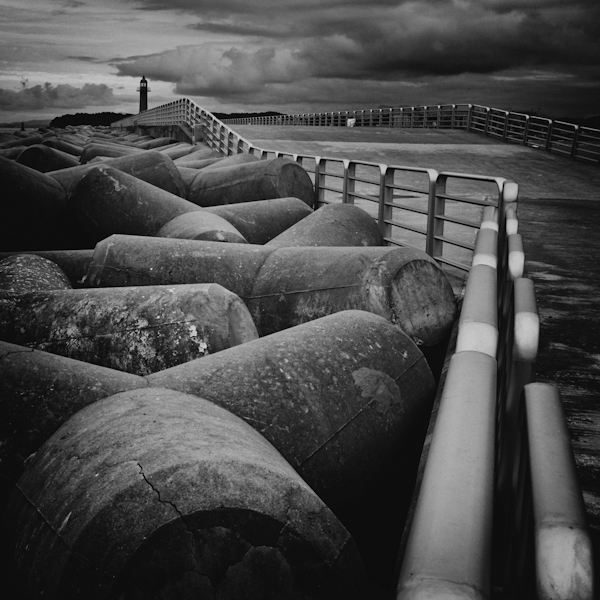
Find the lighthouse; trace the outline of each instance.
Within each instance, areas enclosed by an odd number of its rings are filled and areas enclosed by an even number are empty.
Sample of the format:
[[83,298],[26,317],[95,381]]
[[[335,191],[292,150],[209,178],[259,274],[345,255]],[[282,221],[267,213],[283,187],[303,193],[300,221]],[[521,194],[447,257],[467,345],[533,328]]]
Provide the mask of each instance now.
[[148,83],[145,77],[143,75],[138,90],[140,94],[139,113],[145,112],[148,108],[148,92],[150,91],[148,87]]

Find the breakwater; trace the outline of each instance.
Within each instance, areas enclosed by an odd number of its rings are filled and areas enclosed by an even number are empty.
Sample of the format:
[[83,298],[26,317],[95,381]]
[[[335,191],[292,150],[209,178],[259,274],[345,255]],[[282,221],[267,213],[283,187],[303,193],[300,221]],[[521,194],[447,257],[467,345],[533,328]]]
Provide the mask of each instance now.
[[11,581],[25,597],[218,597],[283,598],[385,597],[394,586],[396,559],[444,352],[458,312],[452,288],[436,262],[420,250],[385,246],[371,219],[355,205],[316,208],[314,186],[303,168],[287,159],[225,158],[204,145],[86,127],[5,141],[0,151],[0,174],[7,197],[0,259],[2,411],[6,415],[1,457],[4,555]]

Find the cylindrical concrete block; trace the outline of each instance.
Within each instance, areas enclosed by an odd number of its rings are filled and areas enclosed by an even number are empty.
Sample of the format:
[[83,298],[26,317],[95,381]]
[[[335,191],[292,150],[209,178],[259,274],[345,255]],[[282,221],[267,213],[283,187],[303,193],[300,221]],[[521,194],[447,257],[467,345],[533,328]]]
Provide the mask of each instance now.
[[331,204],[322,207],[315,211],[309,216],[287,229],[268,243],[278,247],[303,246],[384,246],[384,240],[380,230],[372,216],[362,209],[351,204]]
[[85,146],[85,147],[80,158],[80,163],[85,164],[89,162],[94,158],[99,157],[104,157],[111,158],[134,154],[142,152],[140,149],[123,145],[113,144],[103,144],[93,143]]
[[49,290],[63,290],[72,289],[72,285],[64,272],[53,262],[45,258],[31,254],[22,254],[0,259],[0,290],[18,293],[35,292]]
[[86,405],[119,392],[149,385],[142,377],[5,342],[0,341],[0,411],[3,417],[0,421],[0,504],[3,508],[9,488],[13,486],[24,470],[27,459],[71,416]]
[[153,138],[149,140],[140,142],[134,142],[134,146],[135,146],[144,150],[155,149],[165,147],[170,144],[179,142],[175,138],[167,137],[162,137],[158,138]]
[[197,170],[201,169],[212,164],[218,163],[223,158],[210,158],[206,159],[192,160],[185,162],[179,162],[180,159],[175,160],[174,163],[180,171],[185,179],[189,179],[191,183],[193,176],[197,175]]
[[[28,253],[44,258],[56,264],[67,277],[72,287],[77,288],[83,286],[85,277],[93,257],[94,249],[84,249],[82,250],[67,250],[45,251],[29,251]],[[0,260],[19,254],[24,254],[21,252],[0,252]]]
[[[199,171],[193,167],[181,166],[177,166],[177,168],[183,183],[184,193],[183,197],[187,197],[187,191],[192,183],[194,179],[197,175]],[[208,159],[208,163],[212,160],[221,160],[219,159]],[[189,163],[191,165],[195,163]],[[199,161],[202,162],[207,162],[205,161]]]
[[49,147],[43,144],[33,145],[28,147],[19,154],[16,162],[32,168],[43,173],[51,171],[69,168],[79,165],[79,160],[70,154]]
[[56,138],[48,139],[44,140],[43,144],[51,148],[53,148],[69,154],[76,157],[80,157],[83,151],[82,147],[69,142],[59,137],[60,138]]
[[203,170],[211,170],[217,168],[221,168],[254,162],[261,160],[258,157],[252,154],[243,153],[239,153],[222,158],[221,161],[205,166]]
[[260,334],[265,335],[342,310],[359,309],[375,313],[398,325],[423,349],[445,343],[456,317],[456,304],[452,288],[447,278],[436,263],[423,252],[414,249],[395,247],[294,247],[277,249],[264,262],[256,278],[248,304]]
[[250,244],[265,244],[301,220],[312,214],[312,209],[304,202],[297,198],[279,198],[275,199],[211,207],[207,207],[205,210],[220,216],[230,222],[244,237]]
[[223,157],[219,152],[207,146],[199,144],[196,146],[196,150],[182,157],[175,159],[175,164],[179,166],[191,161],[195,161],[199,160],[215,158],[222,159]]
[[21,152],[27,148],[26,146],[15,146],[10,148],[4,149],[0,149],[0,156],[11,160],[15,160],[21,153]]
[[193,152],[195,148],[192,144],[188,143],[178,143],[162,148],[158,148],[158,151],[162,154],[174,160],[183,156],[185,156]]
[[298,197],[312,207],[314,203],[314,187],[308,174],[298,163],[282,158],[277,158],[210,170],[202,169],[194,179],[188,190],[187,199],[203,207],[283,197]]
[[161,227],[179,215],[200,210],[198,206],[164,190],[123,172],[106,165],[97,165],[79,180],[67,202],[68,213],[81,232],[86,235],[89,243],[96,243],[114,233],[138,235],[155,235]]
[[266,440],[239,418],[203,399],[163,389],[145,389],[120,393],[82,409],[58,430],[38,452],[19,483],[20,492],[13,495],[6,514],[8,537],[14,554],[16,585],[30,597],[43,596],[48,599],[175,598],[315,599],[323,600],[370,597],[365,587],[364,570],[350,536],[328,508]]
[[150,375],[148,379],[151,385],[175,389],[203,397],[227,409],[247,421],[273,444],[350,530],[364,552],[363,559],[376,563],[384,559],[381,550],[398,542],[401,531],[401,513],[408,505],[412,490],[411,486],[435,389],[435,383],[424,357],[410,338],[383,318],[363,311],[344,311],[210,356]]
[[257,245],[243,244],[227,244],[179,239],[118,235],[113,235],[97,244],[86,278],[87,284],[91,287],[165,285],[216,282],[244,299],[250,298],[254,281],[264,261],[275,249]]
[[375,247],[314,247],[274,248],[267,246],[162,240],[114,235],[98,244],[87,277],[89,286],[109,286],[167,284],[187,282],[216,282],[237,294],[247,303],[261,336],[343,310],[358,309],[375,313],[398,325],[425,351],[429,348],[436,352],[440,344],[444,346],[456,316],[456,304],[451,285],[437,264],[423,252],[411,248]]
[[235,243],[248,243],[244,237],[228,220],[204,210],[182,214],[167,223],[156,233],[156,237],[160,237]]
[[239,297],[217,284],[189,284],[191,285],[87,289],[76,289],[65,291],[51,291],[23,294],[0,293],[0,339],[123,371],[143,375],[213,353],[258,337],[255,326],[246,307]]
[[41,144],[45,139],[39,134],[34,134],[21,137],[21,136],[11,141],[6,141],[0,144],[0,149],[8,149],[15,146],[30,146],[36,144]]
[[71,248],[71,231],[67,223],[65,207],[66,202],[64,189],[55,179],[31,168],[0,156],[0,179],[2,183],[2,194],[0,198],[0,251],[6,251],[34,249],[38,250],[63,248]]
[[[170,159],[155,151],[147,151],[141,153],[108,159],[103,164],[116,169],[178,196],[185,197],[185,188],[179,171]],[[69,169],[48,172],[48,174],[57,180],[65,189],[68,198],[79,181],[90,169],[94,168],[95,164],[91,164],[82,165]]]

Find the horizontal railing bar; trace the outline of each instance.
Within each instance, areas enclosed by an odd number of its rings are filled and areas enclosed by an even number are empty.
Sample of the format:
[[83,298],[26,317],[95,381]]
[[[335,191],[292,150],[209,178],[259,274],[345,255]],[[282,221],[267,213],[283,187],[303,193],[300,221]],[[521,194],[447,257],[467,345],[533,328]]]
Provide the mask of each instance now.
[[383,221],[387,224],[390,224],[394,226],[405,230],[424,235],[425,236],[428,232],[424,229],[398,222],[394,220],[387,220]]

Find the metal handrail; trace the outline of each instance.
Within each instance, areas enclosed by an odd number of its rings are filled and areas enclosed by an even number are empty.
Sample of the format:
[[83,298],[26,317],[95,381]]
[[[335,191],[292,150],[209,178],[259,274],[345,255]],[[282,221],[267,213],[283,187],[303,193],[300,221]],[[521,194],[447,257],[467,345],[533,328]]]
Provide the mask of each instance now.
[[449,128],[460,129],[500,138],[507,142],[516,143],[568,156],[574,159],[595,162],[600,162],[600,130],[527,114],[472,104],[449,104],[445,105],[417,106],[360,110],[237,118],[223,120],[226,124],[334,126],[346,126],[350,124],[356,127]]
[[[531,556],[532,521],[537,488],[552,489],[531,476],[539,462],[529,460],[528,447],[534,436],[547,437],[528,413],[527,427],[523,427],[523,390],[533,379],[532,365],[536,357],[540,325],[532,282],[523,277],[525,261],[517,216],[518,184],[500,177],[490,177],[274,151],[256,147],[206,111],[185,98],[115,123],[113,127],[187,123],[195,137],[225,155],[247,152],[263,159],[285,156],[303,166],[315,181],[315,207],[333,202],[360,203],[376,218],[387,244],[410,245],[395,235],[396,230],[420,236],[425,242],[423,249],[443,266],[456,268],[467,275],[454,357],[450,360],[424,473],[408,535],[398,587],[398,600],[417,598],[422,591],[428,597],[489,598],[493,587],[496,598],[528,597],[531,577],[525,557]],[[532,136],[544,124],[533,118],[515,119],[515,114],[471,105],[468,112],[447,111],[441,121],[439,111],[385,112],[354,113],[361,124],[404,122],[425,126],[432,119],[482,131],[509,139],[520,131]],[[545,543],[552,557],[555,547],[582,540],[590,546],[580,508],[572,503],[582,501],[576,478],[568,482],[574,493],[557,501],[564,513],[577,516],[577,537],[560,536],[554,546]],[[591,553],[585,554],[553,576],[551,583],[569,591],[569,577],[582,570],[589,575],[582,598],[592,598]],[[317,114],[307,116],[308,124],[343,124],[347,114],[337,113],[330,118]],[[445,229],[452,225],[477,231],[475,241],[464,243]],[[425,219],[425,227],[401,222],[393,211],[404,211]],[[565,144],[564,127],[550,123],[550,145]],[[475,220],[448,211],[451,204],[479,211]],[[462,261],[450,256],[447,249],[455,244],[465,249],[470,257]],[[486,187],[487,194],[450,189],[458,183]],[[548,524],[536,509],[535,519],[540,532]],[[544,563],[536,569],[538,579],[546,577]],[[565,443],[556,451],[564,458]]]

